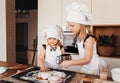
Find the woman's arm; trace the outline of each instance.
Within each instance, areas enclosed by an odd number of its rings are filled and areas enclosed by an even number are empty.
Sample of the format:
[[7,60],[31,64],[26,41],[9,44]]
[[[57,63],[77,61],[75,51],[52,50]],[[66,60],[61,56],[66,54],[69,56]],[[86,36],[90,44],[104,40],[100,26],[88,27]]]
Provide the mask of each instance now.
[[90,63],[91,60],[93,55],[93,48],[95,43],[95,39],[93,37],[89,37],[85,42],[84,45],[85,43],[85,56],[84,54],[85,57],[81,59],[73,60],[63,61],[60,65],[60,67],[66,67],[73,66],[82,65]]

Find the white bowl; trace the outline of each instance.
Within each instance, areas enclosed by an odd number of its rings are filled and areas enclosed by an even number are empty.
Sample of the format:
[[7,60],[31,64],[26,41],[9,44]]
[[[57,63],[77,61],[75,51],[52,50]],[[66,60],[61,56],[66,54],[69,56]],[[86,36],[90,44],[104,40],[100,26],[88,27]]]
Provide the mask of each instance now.
[[120,82],[120,68],[113,68],[111,71],[111,73],[113,81],[118,82]]

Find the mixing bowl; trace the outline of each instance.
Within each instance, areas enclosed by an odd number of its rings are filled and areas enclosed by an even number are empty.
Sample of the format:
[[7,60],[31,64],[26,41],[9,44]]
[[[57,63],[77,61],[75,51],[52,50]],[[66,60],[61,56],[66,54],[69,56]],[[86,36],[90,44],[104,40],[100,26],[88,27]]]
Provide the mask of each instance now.
[[111,71],[111,73],[113,81],[118,82],[120,82],[120,68],[113,68]]

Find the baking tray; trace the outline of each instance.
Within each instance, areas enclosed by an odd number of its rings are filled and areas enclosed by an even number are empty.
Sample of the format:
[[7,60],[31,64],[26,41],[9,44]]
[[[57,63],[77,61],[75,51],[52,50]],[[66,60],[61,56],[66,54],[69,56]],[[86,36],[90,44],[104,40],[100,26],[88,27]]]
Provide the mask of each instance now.
[[[37,79],[33,77],[33,74],[39,73],[37,71],[41,69],[38,67],[34,67],[32,68],[31,68],[22,72],[12,76],[12,78],[14,78],[18,80],[26,81],[30,83],[40,83]],[[50,71],[55,71],[53,70],[58,71],[59,71],[63,72],[67,75],[63,82],[64,83],[69,83],[72,77],[74,77],[74,76],[76,72],[65,70],[54,69],[50,69]],[[26,77],[29,76],[29,80],[28,78],[26,79],[21,78],[24,77],[25,75]],[[32,73],[31,74],[31,72],[32,72]]]

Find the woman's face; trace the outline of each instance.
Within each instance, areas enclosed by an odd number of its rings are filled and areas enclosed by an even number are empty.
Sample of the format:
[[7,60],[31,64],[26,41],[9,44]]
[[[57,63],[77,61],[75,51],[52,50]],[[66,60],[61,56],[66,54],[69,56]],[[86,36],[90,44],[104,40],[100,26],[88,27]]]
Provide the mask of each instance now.
[[57,44],[59,40],[55,38],[48,38],[47,41],[50,46],[56,46],[56,44]]
[[69,24],[69,29],[75,34],[77,34],[80,30],[80,24],[72,22],[67,22],[68,26]]

